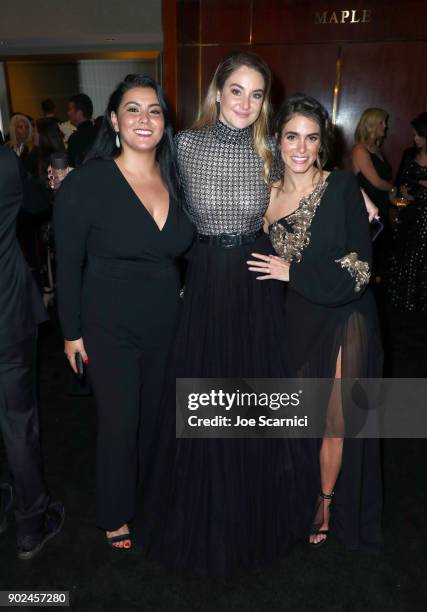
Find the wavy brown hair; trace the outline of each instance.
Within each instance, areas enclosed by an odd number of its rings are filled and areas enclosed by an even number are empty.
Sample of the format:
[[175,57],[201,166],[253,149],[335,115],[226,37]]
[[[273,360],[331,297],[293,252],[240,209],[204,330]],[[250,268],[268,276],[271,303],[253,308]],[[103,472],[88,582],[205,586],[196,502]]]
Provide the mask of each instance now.
[[[295,115],[302,115],[314,121],[318,124],[320,132],[320,146],[318,158],[315,164],[319,172],[318,177],[319,182],[322,178],[322,171],[329,158],[333,136],[333,127],[328,113],[324,106],[316,99],[305,94],[299,93],[292,96],[283,103],[277,114],[275,122],[275,130],[278,148],[280,148],[280,142],[283,129],[287,122]],[[284,174],[279,179],[279,187],[283,188]]]
[[200,114],[191,128],[200,129],[212,126],[216,123],[219,115],[219,106],[217,102],[217,92],[222,90],[226,81],[234,71],[243,66],[256,70],[263,78],[264,82],[264,96],[260,114],[252,126],[252,135],[255,150],[264,163],[264,179],[267,183],[272,160],[272,154],[268,142],[269,119],[271,110],[270,100],[271,82],[271,72],[264,60],[254,53],[248,52],[233,52],[226,56],[218,66],[211,81],[206,95],[202,103]]

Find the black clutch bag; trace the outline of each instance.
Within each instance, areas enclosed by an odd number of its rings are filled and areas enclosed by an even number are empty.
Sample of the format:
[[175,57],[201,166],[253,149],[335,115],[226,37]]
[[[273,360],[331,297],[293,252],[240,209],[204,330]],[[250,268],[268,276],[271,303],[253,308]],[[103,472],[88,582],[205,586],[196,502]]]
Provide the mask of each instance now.
[[371,241],[375,241],[384,228],[384,225],[380,218],[381,217],[376,216],[370,224],[371,236]]

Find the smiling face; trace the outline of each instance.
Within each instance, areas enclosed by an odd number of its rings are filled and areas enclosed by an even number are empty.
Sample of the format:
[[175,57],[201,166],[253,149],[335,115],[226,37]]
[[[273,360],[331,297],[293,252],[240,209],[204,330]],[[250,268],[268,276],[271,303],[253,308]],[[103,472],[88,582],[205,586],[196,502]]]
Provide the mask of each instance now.
[[280,141],[280,147],[282,156],[286,169],[298,174],[305,173],[312,169],[317,159],[321,144],[320,127],[316,121],[301,114],[294,114],[288,122],[283,126]]
[[261,111],[265,92],[265,85],[263,76],[257,71],[246,66],[242,66],[232,72],[225,82],[222,91],[217,91],[217,100],[220,104],[220,108],[219,119],[225,124],[232,128],[241,129],[245,128],[253,124],[257,119]]
[[154,89],[147,87],[136,87],[125,92],[118,108],[117,114],[113,112],[111,114],[111,119],[114,130],[119,133],[121,145],[123,152],[127,148],[142,152],[145,151],[155,150],[162,138],[164,133],[164,116],[156,93]]

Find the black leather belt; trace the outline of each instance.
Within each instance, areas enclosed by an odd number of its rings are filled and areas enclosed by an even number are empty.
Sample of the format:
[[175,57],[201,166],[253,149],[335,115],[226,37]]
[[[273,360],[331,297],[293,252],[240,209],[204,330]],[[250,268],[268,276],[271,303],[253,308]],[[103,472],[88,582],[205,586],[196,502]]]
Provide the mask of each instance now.
[[224,248],[232,248],[252,243],[263,234],[263,230],[261,227],[258,231],[246,234],[229,233],[216,235],[210,235],[196,234],[196,241],[212,246]]

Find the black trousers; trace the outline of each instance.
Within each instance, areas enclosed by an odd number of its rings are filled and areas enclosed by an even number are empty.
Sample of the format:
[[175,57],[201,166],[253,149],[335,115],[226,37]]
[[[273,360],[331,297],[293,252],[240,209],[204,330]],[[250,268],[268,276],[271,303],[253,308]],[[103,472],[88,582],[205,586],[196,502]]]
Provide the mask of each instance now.
[[138,483],[143,487],[144,473],[150,471],[153,453],[153,432],[163,389],[167,357],[165,348],[159,349],[146,341],[139,343],[135,337],[128,338],[93,324],[84,337],[85,347],[89,356],[89,371],[97,406],[98,421],[96,475],[96,519],[98,527],[111,532],[134,518]]
[[89,361],[88,370],[97,406],[96,519],[98,527],[112,532],[134,518],[139,484],[143,495],[145,477],[151,473],[155,446],[158,442],[154,436],[164,384],[169,351],[174,334],[179,303],[179,275],[176,266],[115,261],[98,263],[91,260],[85,278],[82,303],[83,338]]
[[29,535],[36,535],[43,526],[43,516],[49,502],[49,497],[43,477],[39,433],[39,418],[36,391],[35,365],[36,357],[36,333],[21,342],[7,347],[0,347],[0,424],[9,468],[12,475],[15,493],[15,512],[18,538]]

